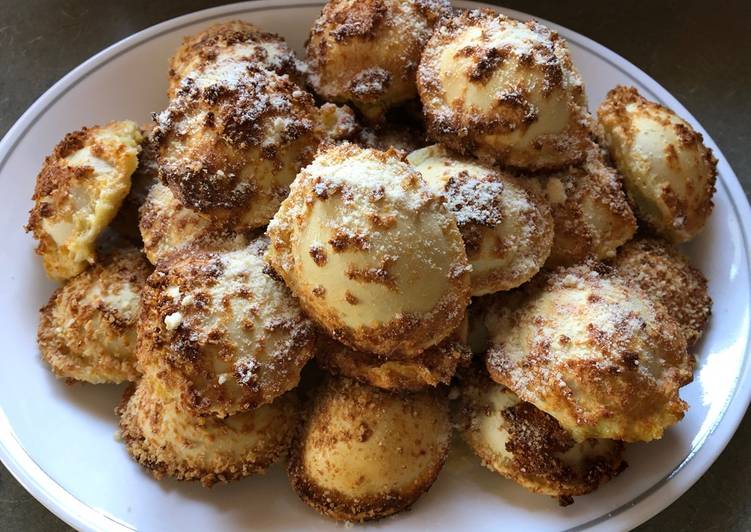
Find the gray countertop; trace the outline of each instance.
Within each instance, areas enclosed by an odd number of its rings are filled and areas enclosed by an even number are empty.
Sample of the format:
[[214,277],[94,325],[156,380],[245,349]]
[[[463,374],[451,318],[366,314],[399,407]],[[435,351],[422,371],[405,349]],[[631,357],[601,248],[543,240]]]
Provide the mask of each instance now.
[[[579,32],[612,49],[647,72],[679,99],[713,136],[749,194],[751,183],[751,34],[747,26],[751,16],[751,2],[744,0],[715,2],[685,1],[644,1],[612,3],[593,0],[562,2],[555,0],[510,0],[497,3],[551,20]],[[223,3],[197,0],[127,1],[28,0],[24,2],[0,0],[0,71],[0,135],[4,134],[33,101],[68,71],[103,48],[135,32],[175,16]],[[748,450],[751,446],[751,415],[747,415],[728,447],[703,478],[671,506],[638,529],[645,532],[662,530],[689,531],[697,530],[738,531],[751,529],[751,462]],[[0,530],[53,531],[70,529],[24,491],[0,464]]]

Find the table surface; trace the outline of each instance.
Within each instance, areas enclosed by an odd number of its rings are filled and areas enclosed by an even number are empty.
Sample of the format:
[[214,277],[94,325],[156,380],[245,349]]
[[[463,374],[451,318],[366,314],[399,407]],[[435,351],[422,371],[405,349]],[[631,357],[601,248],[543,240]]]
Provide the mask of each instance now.
[[[751,96],[751,35],[746,24],[751,16],[751,2],[743,0],[708,3],[697,1],[620,2],[616,6],[597,0],[562,2],[555,0],[508,0],[498,3],[558,23],[583,34],[608,47],[643,69],[676,96],[713,136],[740,179],[747,194],[751,188]],[[28,0],[24,2],[0,0],[0,71],[0,136],[4,134],[31,103],[68,71],[98,51],[127,36],[152,25],[189,12],[224,3],[197,0],[129,1]],[[644,532],[669,529],[677,531],[702,530],[742,531],[751,529],[751,463],[747,449],[751,446],[751,415],[747,415],[728,447],[703,478],[670,507],[637,529]],[[53,531],[70,529],[31,497],[0,464],[0,530]]]

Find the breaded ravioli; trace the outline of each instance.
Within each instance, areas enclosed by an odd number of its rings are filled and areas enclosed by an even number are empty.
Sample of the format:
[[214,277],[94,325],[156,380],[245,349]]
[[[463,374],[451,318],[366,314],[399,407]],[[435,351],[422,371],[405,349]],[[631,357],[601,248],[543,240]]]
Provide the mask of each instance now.
[[462,322],[469,299],[469,266],[459,230],[440,197],[434,194],[420,176],[393,151],[382,152],[345,143],[321,150],[313,162],[298,175],[287,198],[266,230],[271,242],[266,258],[299,299],[304,309],[329,335],[353,349],[383,355],[416,355],[447,337]]
[[534,21],[523,23],[488,10],[466,10],[436,30],[426,46],[419,65],[417,84],[431,138],[463,154],[472,154],[491,163],[498,163],[529,170],[551,170],[577,162],[581,159],[589,121],[583,84],[573,64],[566,43],[557,33]]
[[170,61],[168,96],[174,99],[183,80],[187,77],[197,78],[210,71],[219,62],[234,62],[240,65],[255,65],[272,71],[280,75],[287,75],[291,81],[303,87],[306,68],[305,64],[299,60],[283,38],[276,34],[263,31],[252,24],[241,20],[217,23],[194,35],[186,37]]
[[628,441],[648,441],[660,438],[666,428],[681,420],[688,405],[679,398],[679,388],[692,381],[694,360],[687,352],[686,341],[680,328],[662,305],[654,301],[637,287],[626,282],[601,265],[588,263],[575,267],[563,268],[536,278],[532,283],[509,295],[496,294],[484,317],[491,339],[485,362],[491,377],[554,418],[579,441],[589,438],[604,438]]
[[459,381],[460,401],[457,423],[463,438],[482,461],[483,466],[504,476],[533,492],[558,497],[563,505],[573,502],[571,497],[588,494],[620,473],[627,466],[622,458],[624,446],[622,442],[602,439],[589,439],[578,442],[550,415],[521,400],[507,388],[492,381],[483,367],[474,367],[464,373]]
[[689,347],[693,347],[702,336],[707,326],[711,312],[712,301],[708,293],[707,281],[701,272],[690,264],[687,258],[667,242],[657,238],[641,237],[630,242],[621,248],[613,263],[617,274],[638,285],[646,294],[660,302],[680,326],[686,338]]
[[282,283],[270,275],[262,259],[267,242],[262,237],[239,249],[214,251],[188,248],[161,261],[143,292],[137,355],[144,372],[156,373],[169,386],[180,391],[182,402],[195,413],[204,415],[227,416],[269,403],[298,384],[302,367],[314,354],[315,335],[313,325],[302,313],[296,300]]
[[207,487],[219,482],[225,482],[265,472],[267,468],[285,456],[295,429],[299,421],[297,396],[292,391],[275,399],[273,403],[221,419],[214,417],[198,417],[184,407],[177,392],[156,377],[148,374],[127,391],[118,410],[120,431],[119,435],[131,456],[157,479],[171,477],[180,480],[197,480]]
[[310,68],[309,80],[316,93],[325,100],[349,103],[356,107],[370,120],[381,120],[387,108],[416,97],[415,76],[421,53],[434,28],[450,11],[450,4],[445,0],[329,0],[313,25],[306,47],[307,61]]
[[588,258],[600,260],[611,258],[615,255],[617,248],[632,238],[637,229],[636,219],[628,203],[618,173],[604,162],[602,149],[590,142],[586,151],[586,157],[583,163],[555,173],[526,178],[538,186],[549,202],[554,224],[554,237],[551,251],[545,266],[575,265]]
[[361,384],[345,378],[330,378],[318,390],[307,413],[307,417],[291,448],[288,471],[293,488],[303,501],[318,512],[334,519],[358,522],[382,518],[404,510],[413,504],[434,482],[447,458],[451,433],[448,404],[445,394],[435,390],[413,394],[396,394]]
[[152,269],[139,250],[130,247],[116,250],[109,253],[100,253],[96,264],[68,281],[65,285],[55,291],[47,304],[41,310],[38,332],[38,342],[42,357],[50,366],[54,374],[60,378],[95,383],[116,383],[136,380],[139,375],[135,354],[137,322],[141,292]]
[[152,135],[153,122],[146,126],[142,127],[143,138],[138,159],[138,165],[131,177],[131,187],[110,227],[135,245],[142,247],[142,241],[139,226],[139,210],[146,200],[152,187],[159,182],[157,160],[157,153],[158,147]]
[[249,228],[264,226],[272,218],[299,169],[311,159],[319,141],[316,129],[318,116],[313,97],[286,78],[255,65],[224,62],[213,66],[212,75],[184,79],[175,97],[164,111],[156,115],[155,137],[159,144],[158,160],[160,177],[184,206],[213,217],[237,217]]
[[634,87],[618,86],[610,91],[598,109],[597,115],[605,142],[615,163],[623,176],[626,190],[636,209],[637,215],[656,232],[673,243],[689,241],[702,229],[713,208],[712,197],[715,191],[717,161],[710,149],[705,146],[702,136],[670,109],[642,97]]
[[30,213],[27,228],[38,242],[36,253],[42,256],[47,274],[54,280],[63,281],[78,274],[95,261],[95,242],[97,237],[112,221],[131,187],[131,176],[138,164],[138,155],[142,134],[137,124],[131,121],[121,121],[102,126],[87,127],[66,135],[45,160],[37,179],[33,199],[35,204]]
[[426,181],[436,194],[444,196],[449,210],[455,216],[472,269],[470,279],[472,295],[476,296],[514,288],[531,279],[541,268],[550,254],[554,232],[550,209],[544,197],[528,186],[526,180],[518,179],[477,161],[452,154],[440,145],[434,145],[411,153],[407,159]]
[[319,365],[333,374],[346,376],[376,387],[389,390],[419,391],[443,384],[449,384],[457,369],[468,364],[472,355],[467,344],[467,321],[465,320],[457,331],[436,346],[432,346],[417,356],[400,359],[385,359],[373,354],[355,351],[342,344],[323,335],[319,339],[317,348],[316,359]]
[[248,244],[250,232],[242,222],[236,218],[212,219],[182,205],[169,188],[157,182],[150,190],[146,199],[139,212],[139,226],[145,253],[152,265],[185,247],[241,247]]

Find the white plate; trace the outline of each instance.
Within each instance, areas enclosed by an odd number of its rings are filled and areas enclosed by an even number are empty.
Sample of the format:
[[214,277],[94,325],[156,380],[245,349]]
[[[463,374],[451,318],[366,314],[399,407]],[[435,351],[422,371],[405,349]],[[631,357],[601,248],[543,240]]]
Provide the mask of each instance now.
[[[327,529],[336,526],[307,509],[292,492],[280,467],[273,468],[267,475],[206,490],[195,484],[153,480],[128,457],[123,446],[115,440],[116,422],[113,410],[123,389],[104,386],[67,386],[55,380],[40,360],[35,341],[38,308],[46,302],[53,288],[33,253],[33,240],[23,233],[35,176],[44,157],[66,132],[88,124],[123,118],[147,121],[150,112],[164,108],[167,60],[182,38],[216,21],[240,17],[285,36],[299,51],[321,2],[304,0],[293,5],[271,0],[220,7],[181,17],[140,32],[96,55],[59,81],[26,112],[0,143],[0,229],[6,240],[0,251],[5,266],[0,274],[0,329],[6,355],[0,374],[0,457],[5,465],[36,498],[71,525],[81,529],[144,530]],[[619,83],[636,85],[645,96],[668,105],[702,132],[720,161],[715,211],[702,235],[687,250],[709,280],[715,309],[709,332],[700,346],[695,381],[681,393],[691,406],[688,415],[659,442],[628,446],[629,469],[592,495],[576,499],[575,505],[562,509],[550,498],[533,495],[482,468],[467,451],[457,451],[429,493],[407,513],[367,526],[417,530],[548,529],[589,528],[625,529],[636,525],[660,511],[688,489],[715,460],[737,428],[751,396],[748,359],[749,323],[749,242],[751,211],[738,181],[714,142],[688,112],[652,79],[619,56],[579,34],[551,24],[568,40],[577,65],[586,82],[591,106],[597,105],[609,88]],[[518,18],[529,18],[521,13],[502,10]]]

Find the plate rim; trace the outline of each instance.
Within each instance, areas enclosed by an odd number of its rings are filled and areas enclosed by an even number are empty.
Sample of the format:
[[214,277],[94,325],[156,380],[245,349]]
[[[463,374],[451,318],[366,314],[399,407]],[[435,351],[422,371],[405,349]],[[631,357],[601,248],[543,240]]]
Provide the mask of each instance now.
[[[673,471],[632,500],[611,512],[577,526],[573,530],[602,528],[606,522],[609,527],[626,528],[635,527],[662,511],[693,486],[721,454],[738,428],[751,401],[751,372],[749,343],[747,342],[741,367],[736,377],[734,389],[714,424],[710,427],[702,441],[696,445]],[[193,12],[163,21],[126,37],[105,48],[74,68],[38,97],[10,128],[0,142],[0,173],[15,149],[35,122],[65,94],[86,77],[129,50],[164,33],[174,31],[183,26],[224,16],[273,9],[288,9],[323,5],[323,0],[300,0],[290,3],[280,0],[260,0],[234,3]],[[725,187],[743,237],[747,271],[751,272],[751,246],[748,236],[751,231],[751,206],[738,178],[714,140],[686,108],[653,78],[624,58],[603,45],[573,30],[531,14],[485,3],[460,1],[455,4],[473,8],[488,7],[524,20],[533,18],[561,33],[566,40],[572,41],[603,59],[647,88],[653,97],[678,113],[700,132],[717,157],[720,177],[719,184]],[[45,507],[68,524],[78,529],[93,530],[134,530],[115,517],[88,505],[67,491],[44,471],[27,452],[16,437],[10,422],[0,406],[0,460],[17,481]],[[666,490],[668,482],[681,479],[679,489]]]

